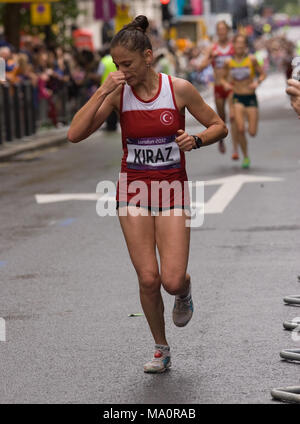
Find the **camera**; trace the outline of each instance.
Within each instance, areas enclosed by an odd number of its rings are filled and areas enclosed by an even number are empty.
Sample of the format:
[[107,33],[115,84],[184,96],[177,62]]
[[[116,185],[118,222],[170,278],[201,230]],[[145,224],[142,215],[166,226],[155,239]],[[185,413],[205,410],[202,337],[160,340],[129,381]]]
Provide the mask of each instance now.
[[292,61],[293,72],[292,73],[292,78],[296,80],[300,81],[300,56],[296,57],[294,57]]

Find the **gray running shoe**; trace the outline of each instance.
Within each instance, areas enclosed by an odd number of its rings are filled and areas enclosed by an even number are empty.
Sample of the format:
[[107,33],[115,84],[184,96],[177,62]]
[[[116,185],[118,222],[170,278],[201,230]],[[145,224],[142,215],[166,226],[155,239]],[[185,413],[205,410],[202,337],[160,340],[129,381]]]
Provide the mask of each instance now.
[[175,297],[175,301],[173,311],[173,321],[175,325],[179,327],[183,327],[186,326],[192,317],[193,313],[193,303],[192,299],[191,292],[184,298],[179,297],[181,296],[176,295]]

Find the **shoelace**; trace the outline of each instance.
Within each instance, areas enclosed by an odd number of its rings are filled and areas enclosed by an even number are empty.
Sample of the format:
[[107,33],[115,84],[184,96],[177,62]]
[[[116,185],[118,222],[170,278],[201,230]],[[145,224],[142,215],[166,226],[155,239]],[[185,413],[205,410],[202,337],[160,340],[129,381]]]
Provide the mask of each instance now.
[[183,310],[188,309],[191,301],[191,296],[189,296],[189,297],[185,299],[181,299],[180,297],[176,297],[175,301],[176,303],[176,309]]

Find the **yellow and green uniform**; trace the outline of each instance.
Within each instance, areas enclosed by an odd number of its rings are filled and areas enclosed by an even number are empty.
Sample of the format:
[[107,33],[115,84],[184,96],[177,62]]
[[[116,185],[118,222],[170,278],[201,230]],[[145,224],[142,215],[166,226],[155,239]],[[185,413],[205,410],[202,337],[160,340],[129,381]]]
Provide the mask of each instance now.
[[251,78],[253,79],[255,76],[255,69],[251,59],[250,56],[246,56],[241,62],[237,62],[234,58],[231,58],[229,62],[229,68],[230,74],[233,79],[237,81],[242,81]]
[[[254,66],[250,56],[246,56],[241,62],[237,62],[234,58],[230,59],[229,64],[229,71],[231,76],[234,81],[240,82],[244,80],[248,80],[249,78],[253,80],[256,74]],[[240,103],[247,107],[258,107],[258,103],[257,99],[256,94],[241,94],[233,93],[233,103]]]

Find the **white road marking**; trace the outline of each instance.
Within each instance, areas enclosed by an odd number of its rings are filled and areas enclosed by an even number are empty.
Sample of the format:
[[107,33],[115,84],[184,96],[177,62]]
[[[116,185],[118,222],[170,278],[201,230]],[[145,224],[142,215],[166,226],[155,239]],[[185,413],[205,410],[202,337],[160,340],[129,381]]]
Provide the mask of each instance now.
[[[226,208],[238,193],[245,183],[272,182],[277,182],[282,181],[285,179],[274,177],[239,174],[231,176],[207,181],[204,182],[205,186],[209,186],[220,185],[220,187],[206,203],[202,204],[197,204],[192,201],[192,207],[203,209],[205,214],[218,214],[223,213]],[[60,194],[38,194],[35,196],[37,203],[42,204],[59,202],[73,200],[87,200],[109,202],[115,202],[115,193],[109,192],[111,193],[82,193]],[[190,183],[190,189],[191,191],[191,186],[202,185],[202,181]]]
[[45,203],[53,203],[65,201],[70,200],[91,200],[96,201],[104,194],[98,193],[72,193],[68,194],[64,193],[65,194],[39,194],[35,195],[36,202],[40,204]]
[[6,323],[4,318],[0,318],[0,342],[5,342],[6,340]]
[[[218,214],[223,213],[225,209],[238,193],[242,187],[244,183],[267,182],[283,181],[283,179],[281,178],[262,176],[247,175],[243,174],[239,174],[219,179],[205,181],[205,186],[222,185],[211,198],[204,205],[204,214]],[[194,183],[194,185],[198,183]]]

